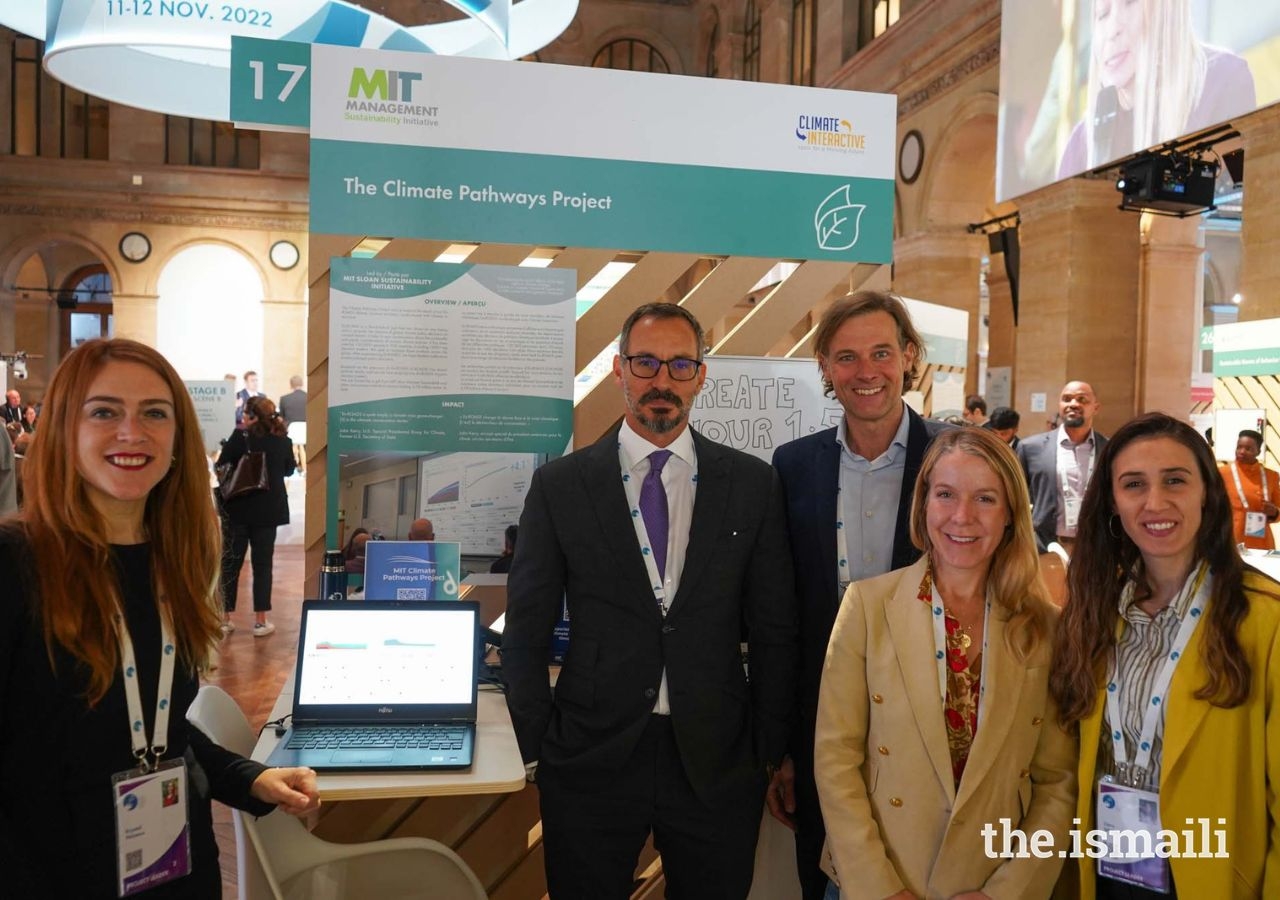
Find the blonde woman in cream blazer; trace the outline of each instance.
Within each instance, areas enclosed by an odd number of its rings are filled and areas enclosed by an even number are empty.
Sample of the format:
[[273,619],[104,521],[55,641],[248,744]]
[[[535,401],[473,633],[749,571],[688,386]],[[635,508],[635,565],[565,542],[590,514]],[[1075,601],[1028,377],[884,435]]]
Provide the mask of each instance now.
[[[1054,610],[1040,579],[1026,486],[1015,456],[1000,439],[978,428],[945,431],[931,445],[916,482],[911,519],[913,541],[926,552],[917,564],[849,586],[829,643],[821,686],[815,744],[815,773],[824,817],[833,885],[827,896],[845,898],[1032,899],[1050,896],[1062,865],[1056,851],[1066,847],[1076,795],[1077,746],[1059,726],[1047,692]],[[983,826],[992,825],[991,854],[1003,849],[1002,819],[1028,835],[1042,830],[1054,852],[1050,859],[989,857]]]

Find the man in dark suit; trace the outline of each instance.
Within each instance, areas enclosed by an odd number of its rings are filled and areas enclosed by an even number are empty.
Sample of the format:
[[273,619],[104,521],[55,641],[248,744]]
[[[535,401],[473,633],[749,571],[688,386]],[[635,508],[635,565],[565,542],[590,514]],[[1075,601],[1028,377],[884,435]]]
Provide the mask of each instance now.
[[0,410],[3,416],[3,423],[21,425],[23,420],[23,408],[20,394],[16,389],[11,389],[6,392],[4,405]]
[[818,866],[825,833],[813,772],[813,744],[819,686],[828,640],[847,583],[911,564],[921,555],[909,535],[909,515],[915,479],[927,446],[945,425],[919,417],[901,398],[917,376],[925,346],[901,300],[890,294],[865,290],[838,300],[826,311],[815,333],[814,345],[826,393],[838,398],[845,412],[840,425],[780,446],[773,457],[784,487],[800,617],[799,721],[789,746],[789,756],[774,778],[767,800],[773,815],[796,830],[797,863],[804,900],[821,900],[828,880]]
[[[626,406],[624,421],[591,446],[546,464],[535,472],[523,511],[509,581],[502,659],[508,702],[522,754],[540,790],[546,872],[552,900],[624,900],[631,895],[638,856],[651,831],[662,858],[668,898],[741,900],[749,892],[768,772],[782,757],[793,719],[796,631],[792,570],[780,484],[770,466],[744,453],[710,441],[688,428],[688,414],[705,377],[702,329],[692,315],[674,304],[647,304],[625,322],[613,370]],[[553,695],[548,683],[549,646],[566,602],[571,638]],[[747,641],[749,662],[745,673],[740,642]]]
[[1073,549],[1080,506],[1099,454],[1107,439],[1094,431],[1092,425],[1100,406],[1092,387],[1084,381],[1072,381],[1063,386],[1059,401],[1059,425],[1057,429],[1022,439],[1016,448],[1030,490],[1033,522],[1040,551],[1044,552],[1055,540],[1070,553]]
[[248,400],[254,397],[265,396],[258,388],[259,384],[259,379],[257,371],[249,370],[243,374],[244,386],[236,395],[236,405],[235,410],[236,426],[239,430],[244,428],[243,416]]

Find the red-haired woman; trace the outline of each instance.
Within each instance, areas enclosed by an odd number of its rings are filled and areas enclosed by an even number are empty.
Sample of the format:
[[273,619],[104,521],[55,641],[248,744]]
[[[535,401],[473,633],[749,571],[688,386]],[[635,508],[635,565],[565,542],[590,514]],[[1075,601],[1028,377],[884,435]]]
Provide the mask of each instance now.
[[[40,426],[26,460],[24,511],[0,525],[0,570],[6,574],[0,597],[0,852],[4,897],[103,898],[118,896],[123,878],[146,878],[146,897],[219,898],[221,890],[209,797],[262,815],[280,803],[288,812],[301,813],[317,804],[314,773],[307,769],[267,769],[213,744],[186,722],[186,713],[220,631],[216,587],[220,550],[198,420],[184,385],[168,362],[147,346],[120,339],[87,341],[67,356],[50,381]],[[148,835],[185,825],[189,864],[149,859],[130,817],[150,812],[164,814],[140,825]]]

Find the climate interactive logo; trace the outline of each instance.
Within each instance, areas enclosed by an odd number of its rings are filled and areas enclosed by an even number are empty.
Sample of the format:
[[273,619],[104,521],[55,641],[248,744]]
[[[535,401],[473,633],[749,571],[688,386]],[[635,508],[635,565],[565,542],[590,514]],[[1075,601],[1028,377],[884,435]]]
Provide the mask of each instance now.
[[799,115],[795,133],[797,139],[808,147],[849,152],[861,152],[865,151],[866,135],[854,132],[851,122],[847,119],[831,116]]

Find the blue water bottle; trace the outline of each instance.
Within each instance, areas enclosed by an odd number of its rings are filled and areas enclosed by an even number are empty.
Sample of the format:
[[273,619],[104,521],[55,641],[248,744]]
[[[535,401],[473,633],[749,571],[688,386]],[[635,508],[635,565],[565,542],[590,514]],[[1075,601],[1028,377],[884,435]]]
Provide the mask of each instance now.
[[320,585],[319,598],[324,601],[341,601],[346,599],[347,593],[347,574],[341,550],[326,550],[319,578]]

